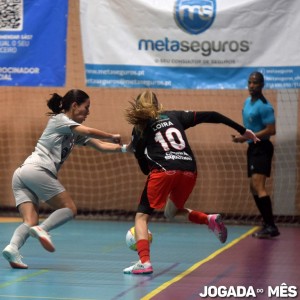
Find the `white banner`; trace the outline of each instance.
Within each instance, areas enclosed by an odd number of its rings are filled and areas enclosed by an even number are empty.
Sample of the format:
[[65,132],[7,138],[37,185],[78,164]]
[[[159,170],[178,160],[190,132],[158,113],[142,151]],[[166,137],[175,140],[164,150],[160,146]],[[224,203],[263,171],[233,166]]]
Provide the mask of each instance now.
[[144,87],[178,89],[242,89],[246,87],[248,76],[252,71],[260,71],[265,74],[266,89],[300,88],[300,61],[299,57],[300,35],[298,31],[300,27],[300,20],[297,16],[300,6],[300,0],[160,0],[80,0],[80,12],[82,40],[87,85],[97,87],[118,87],[139,88]]

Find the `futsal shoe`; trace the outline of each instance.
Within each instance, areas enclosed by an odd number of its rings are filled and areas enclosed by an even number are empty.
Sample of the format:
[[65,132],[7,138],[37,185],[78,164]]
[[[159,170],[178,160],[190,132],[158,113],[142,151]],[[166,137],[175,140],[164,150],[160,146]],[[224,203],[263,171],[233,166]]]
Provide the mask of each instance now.
[[22,257],[17,249],[16,249],[10,245],[9,245],[5,247],[2,253],[4,258],[9,262],[12,268],[21,269],[27,269],[28,267],[29,266],[22,262]]
[[262,229],[252,234],[252,237],[260,239],[269,239],[280,235],[280,233],[275,225],[264,225]]
[[128,274],[143,275],[151,274],[153,273],[153,269],[151,263],[149,262],[141,263],[140,259],[137,263],[132,266],[129,267],[124,269],[123,272],[124,274]]
[[55,250],[54,244],[52,242],[49,234],[39,226],[34,226],[30,228],[29,233],[32,237],[37,238],[40,242],[41,244],[44,248],[45,249],[50,252],[54,252]]
[[212,230],[217,237],[220,241],[221,243],[225,243],[227,239],[227,229],[224,224],[222,220],[222,218],[220,214],[211,214],[213,215],[208,215],[208,226],[210,230]]

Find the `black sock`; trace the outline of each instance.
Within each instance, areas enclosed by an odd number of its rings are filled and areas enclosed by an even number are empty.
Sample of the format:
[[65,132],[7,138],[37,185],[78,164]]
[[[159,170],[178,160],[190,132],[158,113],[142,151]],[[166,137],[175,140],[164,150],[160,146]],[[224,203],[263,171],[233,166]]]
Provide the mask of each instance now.
[[266,223],[265,217],[264,219],[263,206],[262,201],[260,201],[260,197],[259,199],[258,195],[253,195],[256,205],[262,217],[264,223]]
[[273,213],[272,210],[272,205],[270,197],[268,195],[260,198],[256,195],[254,195],[254,198],[257,206],[262,216],[264,223],[267,225],[275,226]]
[[253,197],[255,201],[257,207],[261,215],[262,215],[261,201],[259,199],[258,195],[253,195]]

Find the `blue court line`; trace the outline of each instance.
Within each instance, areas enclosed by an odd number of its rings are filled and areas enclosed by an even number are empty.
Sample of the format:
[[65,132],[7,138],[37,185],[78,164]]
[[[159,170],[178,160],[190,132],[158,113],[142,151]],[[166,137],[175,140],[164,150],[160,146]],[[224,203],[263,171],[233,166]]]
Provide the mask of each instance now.
[[232,247],[243,239],[245,238],[254,232],[258,230],[259,227],[254,227],[247,232],[218,250],[213,253],[206,258],[198,262],[183,272],[172,279],[164,283],[160,286],[140,299],[141,300],[148,300],[152,298],[171,285],[176,282],[188,275],[196,269],[198,268],[205,263],[211,260],[223,252]]

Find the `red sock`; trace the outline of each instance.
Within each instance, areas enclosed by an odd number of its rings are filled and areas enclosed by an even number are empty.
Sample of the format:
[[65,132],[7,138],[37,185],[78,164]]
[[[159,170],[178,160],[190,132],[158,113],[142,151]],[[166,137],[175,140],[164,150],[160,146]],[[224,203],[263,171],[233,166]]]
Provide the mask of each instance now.
[[208,218],[207,214],[197,211],[191,211],[188,216],[189,217],[189,221],[191,221],[193,223],[200,224],[204,224],[208,225]]
[[145,239],[142,239],[137,241],[137,248],[138,254],[142,263],[144,263],[148,261],[150,261],[150,250],[149,241]]

